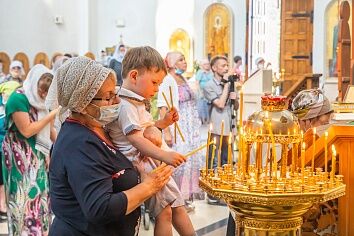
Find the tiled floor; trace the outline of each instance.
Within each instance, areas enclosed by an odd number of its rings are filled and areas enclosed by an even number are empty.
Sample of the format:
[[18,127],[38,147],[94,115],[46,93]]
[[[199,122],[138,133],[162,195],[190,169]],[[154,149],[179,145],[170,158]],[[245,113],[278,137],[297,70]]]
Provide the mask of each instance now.
[[[191,219],[194,227],[197,232],[202,232],[197,235],[199,236],[221,236],[226,234],[226,224],[229,212],[227,207],[223,206],[215,206],[207,204],[206,201],[197,201],[194,203],[195,207],[195,211],[188,213]],[[145,230],[141,222],[141,227],[139,235],[142,236],[153,236],[153,225],[151,222],[150,225],[149,230]],[[0,223],[0,236],[8,235],[8,230],[6,221],[5,223]],[[173,235],[179,235],[175,230]]]
[[3,222],[1,223],[0,224],[0,236],[3,236],[8,235],[8,229],[7,222]]
[[[189,214],[194,227],[197,232],[203,232],[202,234],[198,234],[198,236],[221,236],[226,234],[226,226],[225,221],[227,222],[229,211],[226,206],[215,206],[207,204],[206,201],[197,201],[194,203],[195,207],[195,211],[190,213]],[[148,231],[143,228],[143,224],[142,223],[139,235],[142,236],[153,236],[153,224],[151,223]],[[173,235],[179,235],[175,230]],[[200,229],[208,228],[205,230],[200,230]],[[218,222],[222,224],[214,224]],[[207,227],[210,226],[212,227]]]

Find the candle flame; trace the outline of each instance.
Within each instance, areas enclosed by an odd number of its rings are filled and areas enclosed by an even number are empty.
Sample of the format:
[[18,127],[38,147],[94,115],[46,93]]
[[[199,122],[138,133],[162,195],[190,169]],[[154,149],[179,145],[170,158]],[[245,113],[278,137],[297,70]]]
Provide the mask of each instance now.
[[302,145],[302,147],[305,151],[306,147],[306,143],[303,142]]
[[336,150],[334,144],[332,144],[332,151],[334,156],[336,156]]
[[325,132],[325,137],[328,137],[328,131]]
[[269,119],[268,118],[268,114],[269,116],[268,111],[266,111],[265,114],[265,118]]
[[313,130],[313,134],[316,135],[316,127],[314,127]]
[[216,145],[216,137],[214,137],[213,140],[213,144]]

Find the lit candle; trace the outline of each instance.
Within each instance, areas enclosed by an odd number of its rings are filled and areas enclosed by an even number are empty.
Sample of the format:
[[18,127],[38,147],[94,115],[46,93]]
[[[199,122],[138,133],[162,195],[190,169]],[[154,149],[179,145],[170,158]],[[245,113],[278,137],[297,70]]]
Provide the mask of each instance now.
[[239,110],[240,112],[239,125],[241,128],[243,124],[243,88],[241,85],[240,94],[239,92],[240,96],[240,103],[239,103],[240,105]]
[[222,145],[223,141],[224,125],[224,120],[222,120],[221,125],[220,141],[219,143],[218,158],[218,167],[221,167],[221,161]]
[[302,183],[304,183],[304,177],[305,173],[304,169],[305,165],[305,151],[306,145],[303,141],[302,145],[301,154],[301,169]]
[[209,170],[208,165],[209,154],[210,146],[211,133],[212,129],[212,123],[210,123],[210,127],[208,133],[207,145],[206,156],[206,173],[208,173],[208,168]]
[[325,172],[327,172],[327,168],[328,156],[327,144],[328,140],[328,133],[326,130],[325,135]]
[[313,128],[313,142],[312,144],[313,148],[312,163],[311,168],[312,166],[312,172],[314,172],[314,161],[315,157],[316,145],[316,128]]
[[238,151],[238,173],[241,173],[241,169],[243,164],[242,161],[242,152],[243,144],[242,146],[243,140],[242,142],[243,127],[240,127],[239,136]]
[[[173,97],[172,88],[173,87],[169,86],[170,100],[171,108],[174,107],[173,101]],[[176,139],[177,134],[177,130],[176,123],[174,123],[174,140],[176,145],[177,141],[177,137]]]
[[216,137],[214,137],[212,147],[212,151],[211,164],[210,168],[213,168],[215,156],[216,144]]
[[296,165],[295,161],[296,163],[296,158],[297,156],[295,150],[296,150],[295,147],[296,144],[294,142],[292,145],[292,174],[295,174],[296,169]]
[[257,177],[258,181],[262,173],[262,143],[256,142],[255,145],[256,164],[256,169],[258,173]]
[[231,146],[232,142],[232,134],[231,131],[229,135],[228,146],[228,164],[232,165],[232,157],[231,148],[232,144]]
[[332,145],[332,165],[331,176],[331,180],[335,180],[334,179],[336,168],[336,150],[334,145]]
[[274,177],[277,178],[277,164],[276,149],[274,136],[273,134],[271,120],[268,119],[268,112],[267,110],[265,114],[266,120],[265,119],[266,124],[266,128],[268,124],[268,131],[271,139],[272,145],[272,159],[271,157],[272,169],[269,171],[274,171]]

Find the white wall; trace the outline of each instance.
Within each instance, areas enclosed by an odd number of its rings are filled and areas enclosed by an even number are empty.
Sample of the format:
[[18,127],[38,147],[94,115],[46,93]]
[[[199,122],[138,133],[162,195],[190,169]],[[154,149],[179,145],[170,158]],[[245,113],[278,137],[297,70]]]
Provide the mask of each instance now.
[[[83,33],[87,30],[86,16],[84,11],[86,4],[85,0],[74,1],[68,0],[55,1],[45,0],[33,0],[29,1],[19,0],[0,0],[0,51],[4,51],[12,58],[17,52],[21,51],[25,52],[28,56],[32,65],[35,54],[41,51],[46,52],[50,58],[55,51],[66,52],[73,52],[82,53],[87,50],[86,44],[87,38],[87,34]],[[62,15],[65,24],[59,25],[54,24],[54,15]]]
[[[130,46],[138,46],[147,45],[155,47],[155,18],[157,5],[155,0],[149,0],[145,1],[137,0],[128,0],[130,1],[122,0],[92,0],[90,3],[90,12],[93,13],[90,24],[90,37],[93,39],[90,43],[90,49],[97,54],[98,52],[106,47],[110,47],[119,43],[121,33],[122,34],[124,43]],[[117,19],[122,19],[125,23],[125,27],[121,28],[116,27],[115,23]]]

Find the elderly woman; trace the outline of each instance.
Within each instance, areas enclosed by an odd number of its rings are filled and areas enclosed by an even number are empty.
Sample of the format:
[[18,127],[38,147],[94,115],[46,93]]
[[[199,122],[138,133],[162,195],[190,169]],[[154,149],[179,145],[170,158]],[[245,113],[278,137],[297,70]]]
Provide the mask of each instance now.
[[[173,104],[179,112],[179,125],[185,137],[185,143],[181,140],[179,134],[176,138],[177,142],[173,144],[172,139],[171,129],[167,128],[164,131],[164,136],[166,143],[170,144],[174,150],[180,153],[186,153],[200,146],[200,136],[199,131],[201,124],[198,114],[196,104],[196,97],[195,95],[189,86],[186,79],[181,75],[186,71],[187,65],[183,53],[177,52],[169,52],[166,57],[165,62],[168,69],[168,74],[159,88],[157,105],[160,109],[160,116],[163,117],[167,110],[167,105],[162,95],[162,91],[170,99],[169,87],[171,87],[173,92]],[[194,200],[204,199],[204,193],[199,187],[199,170],[202,166],[203,163],[202,152],[198,152],[189,158],[185,163],[175,170],[174,174],[174,178],[186,203],[185,205],[188,212],[195,209],[191,202]]]
[[48,197],[48,181],[46,169],[46,157],[48,157],[51,144],[51,139],[55,140],[55,132],[50,124],[58,110],[55,110],[50,113],[45,109],[44,100],[53,77],[49,69],[41,65],[36,65],[30,71],[22,87],[11,94],[6,104],[6,121],[7,131],[2,145],[4,157],[3,161],[4,163],[4,183],[7,203],[9,230],[9,235],[45,235],[48,231],[51,220]]
[[159,168],[153,173],[145,174],[141,171],[141,177],[131,162],[114,147],[104,128],[105,125],[116,119],[119,112],[119,100],[116,89],[116,77],[113,71],[86,57],[77,57],[68,60],[65,64],[58,69],[56,76],[58,88],[58,100],[63,109],[62,113],[69,109],[72,113],[62,126],[58,137],[53,149],[49,175],[51,184],[50,188],[52,208],[55,216],[49,235],[68,236],[73,235],[77,236],[98,235],[136,235],[139,227],[140,205],[163,187],[167,182],[172,173],[172,169],[166,166]]
[[292,103],[292,109],[294,114],[298,117],[301,129],[305,132],[311,129],[316,127],[318,136],[320,136],[329,128],[329,124],[331,116],[333,110],[327,97],[323,94],[322,90],[318,89],[312,89],[306,90],[300,92],[294,99]]

